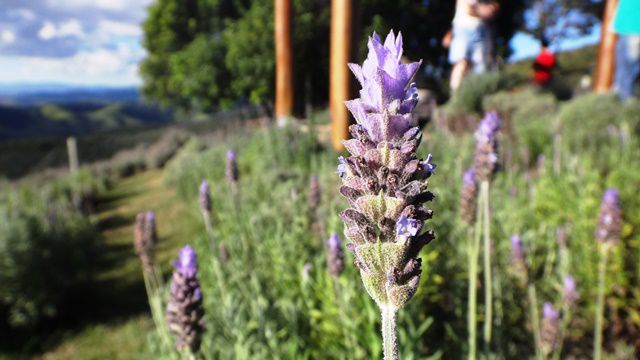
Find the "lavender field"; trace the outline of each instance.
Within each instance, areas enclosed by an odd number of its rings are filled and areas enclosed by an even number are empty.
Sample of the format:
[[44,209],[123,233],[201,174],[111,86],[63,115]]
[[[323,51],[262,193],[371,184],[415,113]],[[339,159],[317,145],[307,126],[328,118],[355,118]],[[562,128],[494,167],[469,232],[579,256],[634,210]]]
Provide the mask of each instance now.
[[[443,79],[450,71],[439,42],[450,24],[438,20],[439,3],[417,5],[402,1],[395,7],[415,10],[438,28],[434,33],[420,25],[418,14],[407,15],[388,5],[365,0],[361,9],[365,31],[357,63],[348,63],[349,79],[332,76],[329,99],[325,75],[335,72],[335,53],[309,44],[329,42],[329,6],[306,0],[293,2],[295,32],[286,41],[300,52],[293,55],[272,48],[283,46],[277,27],[288,25],[281,2],[195,2],[182,6],[172,0],[161,0],[145,8],[141,34],[118,26],[115,34],[141,41],[146,52],[140,60],[141,93],[154,103],[38,103],[43,94],[15,95],[10,105],[0,103],[0,116],[14,116],[0,127],[0,185],[0,359],[621,359],[637,359],[640,351],[640,101],[633,97],[621,100],[618,92],[591,92],[594,47],[559,55],[561,66],[548,84],[531,84],[529,60],[503,65],[483,74],[468,74],[458,85]],[[497,44],[525,28],[529,33],[541,30],[525,19],[534,4],[518,1],[501,5],[513,22],[494,20]],[[38,37],[99,39],[73,27],[51,26]],[[295,81],[271,95],[282,71],[283,56]],[[565,2],[595,23],[602,11]],[[347,101],[335,101],[336,77],[346,87]],[[497,2],[473,2],[467,10],[476,17],[481,6],[498,7]],[[131,89],[108,94],[119,98],[139,95]],[[3,31],[0,46],[12,43]],[[421,45],[416,34],[434,40]],[[386,31],[401,24],[403,32]],[[386,21],[378,12],[391,12]],[[91,100],[103,95],[94,89]],[[332,45],[338,32],[331,28]]]

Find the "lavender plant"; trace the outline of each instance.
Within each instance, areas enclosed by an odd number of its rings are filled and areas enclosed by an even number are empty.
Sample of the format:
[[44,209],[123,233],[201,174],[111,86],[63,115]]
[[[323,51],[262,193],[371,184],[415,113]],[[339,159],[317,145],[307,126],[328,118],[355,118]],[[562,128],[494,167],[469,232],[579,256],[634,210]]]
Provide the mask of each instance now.
[[347,158],[339,157],[338,174],[344,183],[339,192],[347,198],[351,207],[340,214],[346,226],[345,235],[351,241],[347,246],[354,254],[366,290],[381,310],[384,358],[389,360],[398,358],[396,327],[397,312],[409,301],[417,289],[421,273],[421,259],[417,257],[421,248],[434,238],[433,231],[422,232],[423,222],[432,217],[432,211],[422,205],[434,196],[427,189],[428,179],[435,168],[430,156],[425,160],[417,159],[416,151],[421,139],[421,134],[412,113],[418,98],[416,86],[411,81],[422,62],[402,64],[402,37],[390,32],[384,42],[374,33],[368,42],[369,54],[362,67],[356,64],[348,64],[361,85],[360,98],[346,102],[347,107],[356,119],[357,124],[350,126],[350,132],[354,138],[343,142],[351,155]]
[[237,186],[238,178],[239,180],[239,175],[237,166],[237,162],[235,153],[230,149],[228,149],[226,155],[226,159],[225,176],[229,184],[233,187]]
[[605,193],[602,200],[600,211],[595,233],[595,237],[599,244],[600,254],[600,260],[598,270],[598,285],[594,344],[594,348],[593,359],[600,360],[602,353],[602,327],[604,307],[604,292],[606,269],[607,260],[609,252],[619,241],[622,223],[622,215],[620,201],[618,191],[614,188],[610,188]]
[[327,264],[329,272],[336,279],[344,270],[344,254],[341,245],[342,240],[338,234],[334,232],[326,242],[327,258]]
[[551,303],[547,302],[543,305],[543,310],[542,312],[543,316],[541,324],[540,345],[542,349],[542,353],[546,356],[548,356],[555,350],[560,332],[560,314]]
[[470,168],[464,172],[460,198],[460,217],[468,226],[474,223],[476,214],[477,188],[477,184],[474,169]]
[[197,353],[200,347],[202,335],[204,331],[204,320],[203,322],[204,310],[202,304],[202,294],[197,276],[198,269],[196,252],[191,246],[187,245],[180,250],[178,261],[174,261],[175,269],[173,275],[170,292],[170,298],[166,312],[166,316],[169,329],[175,339],[174,347],[179,351],[187,351],[191,354]]
[[[134,225],[134,247],[137,255],[141,262],[144,273],[152,273],[154,262],[153,257],[154,247],[156,240],[155,222],[152,212],[147,213],[137,213]],[[152,224],[148,223],[151,218]]]

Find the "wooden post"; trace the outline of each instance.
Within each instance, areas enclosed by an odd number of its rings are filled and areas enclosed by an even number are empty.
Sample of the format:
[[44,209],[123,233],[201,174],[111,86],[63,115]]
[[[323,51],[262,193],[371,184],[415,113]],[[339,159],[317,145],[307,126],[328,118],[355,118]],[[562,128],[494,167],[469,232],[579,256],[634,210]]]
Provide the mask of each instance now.
[[607,0],[605,6],[605,10],[601,26],[601,37],[599,46],[594,84],[594,91],[598,93],[603,93],[608,92],[611,86],[615,69],[615,51],[617,38],[616,34],[612,31],[612,25],[618,4],[618,0]]
[[276,64],[276,96],[275,113],[278,124],[284,124],[292,114],[293,100],[293,80],[291,26],[292,11],[291,0],[275,0],[275,22],[274,26],[275,32]]
[[350,72],[347,65],[351,57],[352,27],[352,13],[354,4],[352,0],[332,0],[330,38],[330,92],[329,97],[332,128],[332,144],[335,150],[340,151],[344,149],[342,140],[348,139],[349,113],[343,102],[349,99],[350,93]]
[[73,174],[77,173],[79,165],[79,161],[77,149],[77,143],[75,137],[69,137],[66,141],[68,155],[69,169],[70,173]]

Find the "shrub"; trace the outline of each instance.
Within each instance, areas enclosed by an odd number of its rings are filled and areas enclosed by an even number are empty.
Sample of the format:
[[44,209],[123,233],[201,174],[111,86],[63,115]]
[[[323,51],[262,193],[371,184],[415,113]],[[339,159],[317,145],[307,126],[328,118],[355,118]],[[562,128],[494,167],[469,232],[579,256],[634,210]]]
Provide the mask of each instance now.
[[39,189],[23,185],[16,191],[4,193],[0,205],[0,284],[0,308],[6,308],[7,318],[0,319],[3,326],[25,326],[34,325],[44,318],[54,317],[64,310],[62,305],[67,303],[69,294],[74,287],[87,279],[90,274],[92,249],[97,236],[96,230],[91,222],[76,211],[74,206],[66,196],[57,196],[57,190],[49,188]]
[[145,159],[146,167],[150,169],[156,169],[164,166],[167,161],[171,159],[180,148],[188,139],[189,135],[186,131],[178,129],[171,129],[164,133],[162,137],[149,147]]
[[471,76],[465,79],[446,105],[446,111],[448,115],[471,114],[480,114],[483,109],[483,101],[486,96],[493,94],[502,90],[511,89],[522,81],[520,77],[513,74],[498,72],[492,72],[477,76]]

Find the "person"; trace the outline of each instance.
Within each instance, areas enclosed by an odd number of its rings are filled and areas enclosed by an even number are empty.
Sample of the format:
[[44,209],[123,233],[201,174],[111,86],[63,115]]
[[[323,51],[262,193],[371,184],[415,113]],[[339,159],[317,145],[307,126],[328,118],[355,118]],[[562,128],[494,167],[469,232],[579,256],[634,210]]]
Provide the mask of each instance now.
[[549,41],[544,37],[542,37],[540,42],[541,44],[541,50],[535,59],[533,65],[533,80],[534,84],[543,87],[547,86],[551,82],[553,75],[553,71],[556,65],[556,59],[554,53],[548,49]]
[[443,45],[450,48],[449,53],[449,61],[453,66],[450,81],[450,86],[453,92],[458,88],[470,65],[476,74],[480,74],[486,71],[490,57],[492,43],[490,33],[489,21],[493,19],[499,10],[499,5],[497,1],[457,0],[455,14],[452,24],[452,28],[443,39]]
[[620,0],[617,10],[613,25],[613,31],[619,35],[618,41],[616,46],[614,86],[621,100],[626,100],[633,96],[634,85],[640,73],[640,1],[636,0]]

